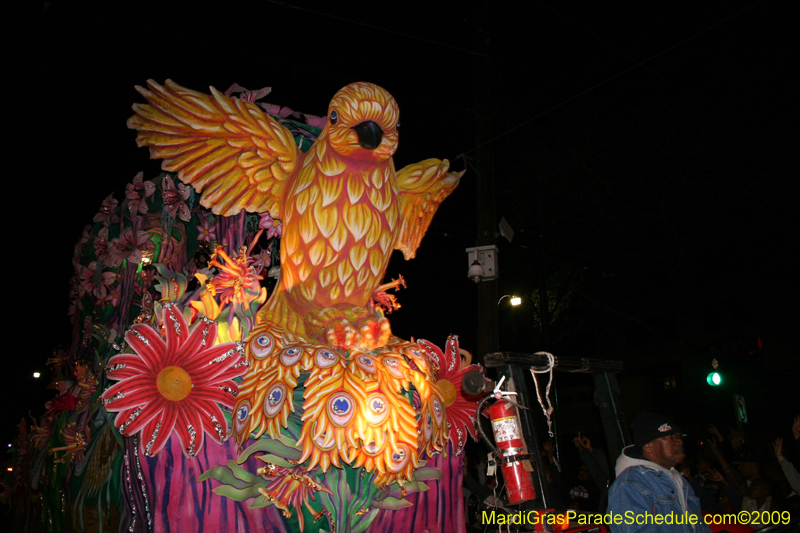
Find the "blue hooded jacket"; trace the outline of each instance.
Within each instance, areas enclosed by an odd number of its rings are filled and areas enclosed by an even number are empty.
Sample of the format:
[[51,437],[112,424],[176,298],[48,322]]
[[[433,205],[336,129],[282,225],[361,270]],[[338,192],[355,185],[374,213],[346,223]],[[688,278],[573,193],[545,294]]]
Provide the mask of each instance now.
[[[669,470],[638,455],[633,446],[627,446],[616,462],[616,479],[609,490],[608,505],[607,512],[614,516],[622,515],[623,523],[610,525],[612,533],[647,533],[664,532],[709,533],[711,528],[703,522],[699,499],[695,495],[689,483],[684,481],[683,477],[674,467]],[[659,515],[672,523],[654,524],[654,515]],[[692,516],[696,517],[696,524],[691,524]]]

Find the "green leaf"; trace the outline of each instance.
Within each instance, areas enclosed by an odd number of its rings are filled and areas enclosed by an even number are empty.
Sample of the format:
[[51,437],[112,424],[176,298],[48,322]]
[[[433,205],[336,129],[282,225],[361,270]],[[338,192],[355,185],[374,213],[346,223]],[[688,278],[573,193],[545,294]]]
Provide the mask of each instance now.
[[237,478],[230,469],[222,465],[218,465],[211,468],[198,477],[198,482],[203,482],[209,479],[213,479],[225,485],[229,485],[235,488],[242,489],[246,489],[250,484],[244,482]]
[[442,472],[440,469],[433,467],[422,467],[415,470],[413,478],[414,481],[430,481],[432,480],[441,481],[443,476]]
[[376,517],[380,510],[381,509],[376,508],[372,508],[367,514],[361,516],[359,520],[355,526],[351,529],[351,533],[363,533],[369,527]]
[[249,483],[263,483],[266,485],[261,477],[237,465],[235,461],[230,460],[226,463],[236,478]]
[[302,455],[301,450],[288,446],[277,440],[267,438],[265,439],[260,439],[250,446],[240,455],[236,461],[239,464],[243,464],[254,453],[262,452],[271,453],[283,458],[295,461],[299,460]]
[[270,463],[286,468],[292,468],[295,466],[284,459],[275,455],[270,454],[266,455],[258,456],[258,459],[266,463]]
[[267,498],[264,498],[260,499],[255,499],[249,506],[248,504],[248,509],[264,508],[265,507],[272,505],[272,502],[271,502],[265,499]]
[[390,510],[396,510],[413,506],[412,503],[405,500],[389,496],[381,500],[372,500],[372,506],[379,509]]
[[[424,492],[429,490],[429,486],[423,482],[410,481],[405,484],[406,494],[412,494],[418,492]],[[400,486],[395,483],[390,488],[389,496],[396,497],[400,496],[402,494],[402,490]]]
[[229,498],[241,502],[248,500],[248,499],[257,497],[261,495],[258,491],[258,487],[252,486],[245,489],[240,489],[227,485],[221,485],[212,490],[215,494]]

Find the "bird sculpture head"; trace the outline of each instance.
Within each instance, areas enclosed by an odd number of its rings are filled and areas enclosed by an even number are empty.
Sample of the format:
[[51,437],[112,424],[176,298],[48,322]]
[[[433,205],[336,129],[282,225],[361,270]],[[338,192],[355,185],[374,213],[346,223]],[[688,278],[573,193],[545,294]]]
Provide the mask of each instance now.
[[396,101],[388,91],[374,84],[363,82],[357,82],[348,85],[338,91],[334,96],[329,106],[327,123],[321,138],[327,136],[330,146],[343,157],[380,162],[391,158],[398,147],[398,135],[397,128],[399,117],[399,109]]

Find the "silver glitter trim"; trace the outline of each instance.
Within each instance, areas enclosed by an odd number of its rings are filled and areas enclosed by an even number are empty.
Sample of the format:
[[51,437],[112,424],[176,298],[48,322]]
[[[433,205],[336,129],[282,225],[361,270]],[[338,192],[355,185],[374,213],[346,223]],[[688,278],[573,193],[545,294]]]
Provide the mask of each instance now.
[[454,367],[456,360],[460,360],[460,354],[455,348],[455,344],[458,340],[458,336],[456,335],[451,336],[454,342],[449,346],[450,355],[449,353],[450,364],[447,371],[452,371]]
[[237,341],[237,346],[210,361],[209,366],[215,363],[220,363],[226,359],[238,354],[240,355],[244,353],[244,343]]
[[151,451],[155,441],[159,433],[160,429],[162,425],[161,422],[158,422],[149,442],[148,443],[145,448],[145,454],[148,456],[152,456]]
[[177,336],[181,337],[181,330],[180,325],[174,313],[172,304],[164,307],[169,311],[169,315],[173,325],[175,331]]
[[134,454],[137,470],[137,478],[139,481],[144,503],[145,511],[149,530],[152,531],[153,524],[152,523],[152,518],[149,509],[149,501],[147,495],[146,486],[142,471],[138,453],[138,438],[134,435]]
[[131,333],[144,344],[149,346],[150,344],[147,338],[142,335],[139,331],[135,329],[130,329]]
[[192,425],[188,423],[187,428],[190,435],[190,441],[189,445],[187,449],[190,456],[193,457],[196,455],[195,448],[196,432]]
[[220,385],[219,388],[225,392],[229,393],[230,394],[234,397],[238,396],[238,391],[224,385]]
[[224,442],[228,439],[227,438],[224,434],[223,429],[217,418],[213,415],[210,415],[210,418],[214,426],[214,427],[218,434],[220,442]]
[[206,346],[207,342],[206,338],[209,332],[210,325],[212,321],[206,317],[202,317],[204,324],[202,335],[203,335],[201,346]]
[[245,359],[240,362],[234,365],[233,364],[233,368],[249,367],[251,363],[250,362],[249,360]]
[[457,455],[461,453],[463,446],[463,434],[461,429],[457,427],[458,441],[457,450],[454,455]]
[[128,420],[121,425],[118,429],[120,433],[124,433],[124,432],[135,419],[140,415],[143,410],[143,407],[138,407],[131,415]]
[[120,364],[113,365],[109,367],[107,367],[106,372],[110,372],[123,369],[127,367],[128,366],[124,363],[120,363]]
[[125,477],[128,491],[129,499],[128,503],[131,511],[131,522],[128,531],[132,533],[134,532],[137,518],[137,508],[134,501],[131,472],[130,467],[130,460],[127,451],[124,456],[125,472]]
[[[120,392],[107,399],[103,399],[103,405],[106,406],[116,400],[124,398],[124,392]],[[107,369],[111,371],[111,368]]]

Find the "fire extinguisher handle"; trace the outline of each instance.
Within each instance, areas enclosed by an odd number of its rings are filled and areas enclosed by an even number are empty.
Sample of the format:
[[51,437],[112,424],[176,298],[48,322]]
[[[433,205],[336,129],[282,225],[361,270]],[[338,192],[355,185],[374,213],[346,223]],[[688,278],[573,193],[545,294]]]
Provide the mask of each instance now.
[[505,397],[504,399],[511,405],[520,409],[529,409],[529,408],[515,402],[510,399],[511,398]]

